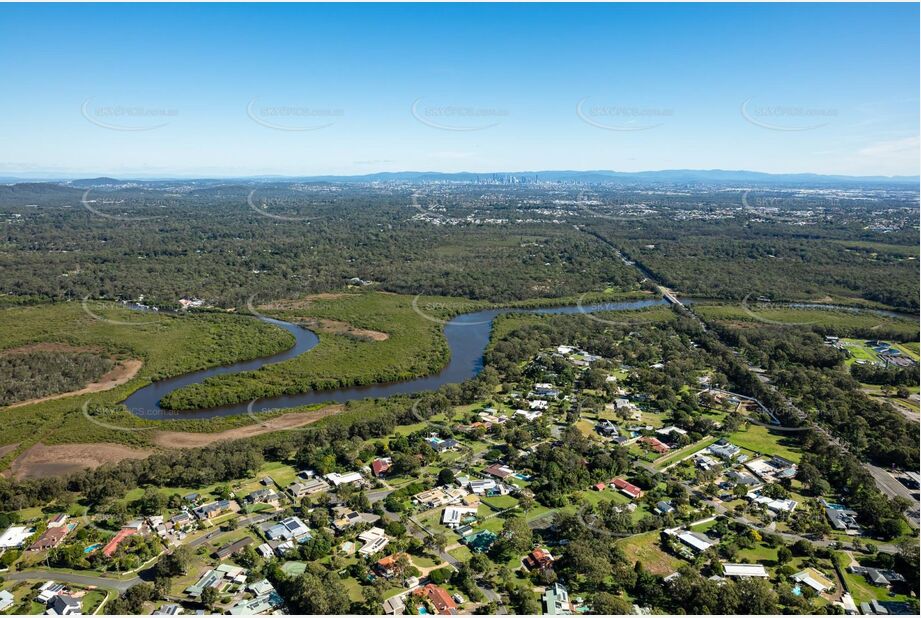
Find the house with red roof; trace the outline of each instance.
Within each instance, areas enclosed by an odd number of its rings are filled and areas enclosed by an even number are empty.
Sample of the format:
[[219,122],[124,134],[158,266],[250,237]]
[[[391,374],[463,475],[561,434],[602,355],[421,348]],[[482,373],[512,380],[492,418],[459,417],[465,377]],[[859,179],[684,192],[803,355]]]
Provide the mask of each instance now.
[[414,594],[426,598],[431,604],[438,615],[450,615],[457,614],[457,606],[449,593],[444,589],[434,584],[430,583],[425,586],[416,590]]
[[665,454],[671,450],[669,446],[661,441],[657,438],[649,436],[643,436],[639,441],[647,445],[652,450],[659,454]]
[[615,478],[610,481],[611,485],[632,499],[636,499],[642,496],[643,492],[640,488],[620,478]]
[[389,458],[379,458],[374,460],[371,464],[371,468],[372,472],[375,477],[380,477],[386,474],[392,466],[392,459],[388,457]]
[[540,570],[552,568],[554,560],[553,556],[547,551],[545,549],[538,547],[533,550],[529,555],[524,558],[523,562],[526,568],[530,570]]

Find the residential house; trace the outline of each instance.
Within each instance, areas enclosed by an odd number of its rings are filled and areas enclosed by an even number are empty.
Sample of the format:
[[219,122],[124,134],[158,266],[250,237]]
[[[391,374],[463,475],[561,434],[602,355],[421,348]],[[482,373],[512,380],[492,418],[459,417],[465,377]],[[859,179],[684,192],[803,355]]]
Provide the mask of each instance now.
[[786,512],[793,512],[798,504],[795,500],[789,499],[776,499],[766,496],[761,495],[760,492],[749,492],[745,497],[751,502],[762,506],[773,513],[778,514]]
[[632,499],[637,499],[643,495],[642,489],[620,478],[615,478],[608,482],[609,484],[623,493]]
[[764,566],[760,564],[747,564],[723,563],[723,573],[726,577],[743,578],[768,578],[769,574]]
[[219,592],[223,591],[226,587],[232,584],[243,585],[246,580],[247,570],[241,567],[229,564],[221,564],[215,568],[207,570],[198,581],[185,589],[186,594],[193,598],[199,598],[202,592],[207,588],[213,588]]
[[546,588],[543,598],[545,608],[543,612],[547,615],[572,615],[574,612],[569,597],[568,591],[561,583],[557,582]]
[[559,390],[553,385],[549,383],[535,383],[532,391],[533,393],[540,396],[555,397],[559,395]]
[[532,422],[541,417],[543,412],[534,410],[528,411],[519,409],[515,411],[513,416],[517,416],[522,418],[528,422]]
[[392,458],[386,457],[388,458],[379,458],[374,460],[371,464],[371,468],[372,474],[376,477],[381,477],[387,474],[387,472],[392,468]]
[[715,544],[715,542],[704,534],[691,531],[680,531],[675,536],[683,543],[699,554],[700,553],[704,552]]
[[426,508],[433,508],[459,503],[468,492],[462,488],[444,487],[437,487],[430,490],[424,491],[411,497],[413,502]]
[[619,429],[612,421],[605,419],[597,423],[595,427],[596,432],[603,436],[610,437],[615,437],[619,436]]
[[47,615],[57,615],[61,616],[82,615],[82,609],[80,600],[72,596],[65,594],[58,594],[53,597],[48,604],[48,607],[45,613]]
[[228,613],[231,615],[265,615],[276,614],[280,609],[284,607],[284,600],[274,589],[264,594],[258,595],[253,598],[239,601],[229,608]]
[[58,546],[72,529],[69,525],[61,525],[47,528],[39,537],[28,549],[28,551],[41,551],[50,549]]
[[777,456],[765,457],[756,459],[745,463],[746,467],[765,482],[775,482],[786,478],[791,479],[795,476],[797,469],[796,464],[784,458]]
[[408,564],[409,556],[405,553],[397,553],[382,558],[376,562],[373,568],[376,573],[381,576],[386,578],[390,578],[398,574],[398,570],[401,562]]
[[54,596],[64,593],[66,589],[63,584],[59,584],[53,581],[47,581],[41,585],[35,598],[36,601],[43,604],[47,604]]
[[8,609],[13,606],[15,602],[15,598],[13,594],[6,590],[0,590],[0,612],[6,611]]
[[671,503],[663,500],[658,502],[656,506],[656,511],[663,515],[666,515],[675,511],[675,510]]
[[194,508],[193,511],[200,520],[207,521],[218,517],[223,514],[232,510],[235,503],[226,499],[215,501]]
[[540,547],[537,547],[523,559],[523,563],[526,568],[530,570],[539,570],[550,569],[553,567],[554,559],[550,552]]
[[731,460],[737,456],[741,452],[741,448],[724,440],[721,440],[707,447],[707,451],[716,456],[726,460]]
[[325,478],[336,487],[347,484],[353,484],[362,482],[363,478],[359,472],[350,472],[343,474],[335,472],[325,475]]
[[674,436],[686,436],[688,432],[681,428],[674,426],[668,426],[656,430],[656,433],[667,438],[674,439]]
[[853,510],[844,508],[837,505],[826,505],[825,511],[831,525],[835,530],[842,531],[850,535],[857,535],[861,531],[861,527],[857,521],[857,513]]
[[509,477],[515,475],[514,470],[500,463],[496,463],[491,465],[484,469],[484,474],[503,480],[507,479]]
[[400,616],[404,614],[406,608],[404,598],[405,593],[401,593],[393,596],[387,599],[383,602],[383,615],[389,615]]
[[275,490],[268,488],[263,488],[252,492],[244,498],[244,502],[248,504],[267,504],[276,507],[281,503],[281,497]]
[[475,519],[477,514],[478,508],[469,506],[447,506],[444,510],[441,521],[442,524],[452,529],[455,529],[467,522],[471,519]]
[[430,583],[413,593],[428,600],[437,614],[442,615],[447,615],[456,614],[457,606],[450,594],[444,589],[434,584]]
[[665,454],[671,450],[669,446],[661,441],[657,438],[649,436],[642,436],[639,441],[647,445],[650,449],[659,454]]
[[284,519],[269,528],[265,531],[266,535],[269,540],[278,540],[303,542],[311,538],[311,534],[307,525],[298,517],[293,516]]
[[822,593],[834,589],[834,582],[815,569],[810,567],[793,575],[792,578],[795,582],[804,584],[814,589],[818,593]]
[[64,526],[69,518],[68,514],[62,514],[55,515],[55,517],[48,521],[47,526],[49,528],[59,527]]
[[888,587],[895,583],[902,583],[906,581],[904,577],[899,573],[895,571],[887,569],[879,569],[871,567],[858,566],[848,566],[848,571],[852,573],[863,575],[868,581],[874,585],[884,587]]
[[138,534],[142,534],[146,532],[147,528],[145,523],[141,520],[135,520],[125,525],[116,535],[105,544],[102,550],[103,556],[110,557],[115,553],[122,542],[129,537]]
[[10,526],[0,537],[0,549],[20,548],[35,532],[35,528],[31,528],[24,526]]
[[734,470],[730,470],[726,476],[738,485],[753,486],[761,485],[761,482],[754,476]]
[[365,543],[359,550],[359,553],[365,556],[370,556],[383,550],[389,544],[389,540],[385,534],[382,528],[374,527],[362,533],[357,537]]
[[330,489],[330,485],[321,478],[317,477],[301,481],[296,481],[291,483],[287,488],[288,493],[294,498],[299,500],[303,497],[326,491]]

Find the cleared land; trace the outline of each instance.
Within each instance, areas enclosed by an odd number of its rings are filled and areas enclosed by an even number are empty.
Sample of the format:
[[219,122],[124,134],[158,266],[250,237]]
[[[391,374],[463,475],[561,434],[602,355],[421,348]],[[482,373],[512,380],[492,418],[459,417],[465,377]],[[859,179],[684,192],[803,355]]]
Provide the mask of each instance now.
[[10,466],[7,474],[16,479],[58,476],[80,471],[87,468],[95,468],[103,464],[116,462],[125,459],[143,459],[153,452],[148,449],[139,449],[111,443],[45,445],[41,443],[36,443],[16,458]]
[[166,448],[187,448],[205,446],[216,442],[248,438],[268,433],[298,428],[318,421],[331,415],[342,411],[345,407],[341,405],[331,405],[313,411],[300,413],[290,413],[268,419],[260,423],[214,433],[200,433],[173,431],[156,431],[153,435],[153,442],[158,446]]

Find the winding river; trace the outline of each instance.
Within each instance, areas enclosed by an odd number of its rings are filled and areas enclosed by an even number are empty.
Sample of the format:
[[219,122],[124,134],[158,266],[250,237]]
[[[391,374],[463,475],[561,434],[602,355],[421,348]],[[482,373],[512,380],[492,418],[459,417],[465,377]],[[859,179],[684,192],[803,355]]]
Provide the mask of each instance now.
[[478,311],[459,315],[445,324],[444,331],[450,350],[450,361],[438,374],[400,382],[383,383],[259,399],[252,406],[247,402],[212,408],[183,411],[169,410],[160,407],[159,401],[168,394],[181,387],[199,383],[210,377],[231,373],[256,370],[263,366],[288,360],[311,350],[320,341],[313,332],[295,324],[271,318],[263,319],[288,331],[295,337],[295,346],[275,355],[189,373],[152,383],[132,393],[123,403],[130,411],[140,417],[153,420],[201,419],[290,408],[328,402],[346,402],[352,400],[410,394],[434,390],[443,385],[463,382],[477,375],[483,369],[483,356],[489,341],[494,319],[499,315],[507,313],[546,314],[567,314],[635,310],[668,303],[663,299],[532,309],[507,308]]

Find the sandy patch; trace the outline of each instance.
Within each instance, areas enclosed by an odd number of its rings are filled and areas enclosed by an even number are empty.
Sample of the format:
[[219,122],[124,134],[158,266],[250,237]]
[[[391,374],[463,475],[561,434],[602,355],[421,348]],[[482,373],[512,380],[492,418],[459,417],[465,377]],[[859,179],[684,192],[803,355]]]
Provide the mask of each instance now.
[[338,320],[311,318],[301,318],[298,323],[310,329],[337,335],[346,335],[358,338],[376,341],[384,341],[388,339],[389,335],[383,332],[359,328]]
[[121,362],[104,375],[96,382],[91,383],[81,389],[72,391],[19,402],[12,404],[3,409],[9,409],[62,398],[105,391],[124,384],[136,376],[143,364],[141,360],[133,359],[128,359]]
[[141,459],[150,455],[151,451],[147,449],[140,449],[112,443],[69,444],[47,446],[37,442],[13,461],[5,474],[19,480],[26,478],[40,478],[64,475],[90,468],[95,468],[106,463],[112,463],[127,459]]
[[305,426],[328,416],[342,411],[345,407],[341,405],[331,405],[313,411],[301,413],[289,413],[247,426],[215,433],[206,433],[167,431],[155,431],[152,435],[153,442],[160,447],[171,448],[191,448],[204,446],[218,442],[248,438],[268,433]]

